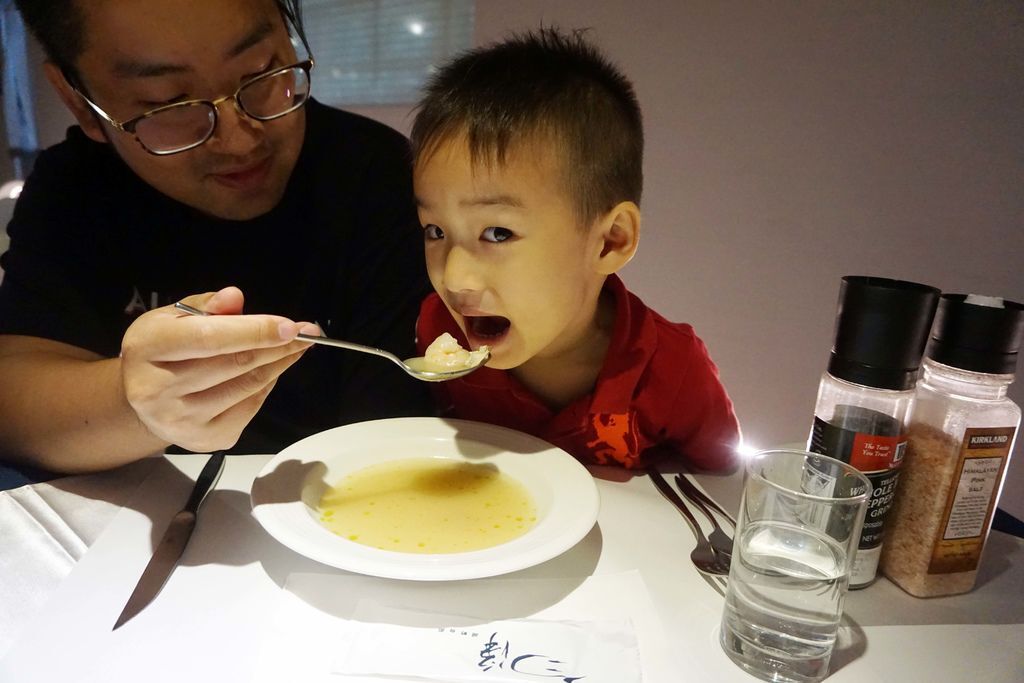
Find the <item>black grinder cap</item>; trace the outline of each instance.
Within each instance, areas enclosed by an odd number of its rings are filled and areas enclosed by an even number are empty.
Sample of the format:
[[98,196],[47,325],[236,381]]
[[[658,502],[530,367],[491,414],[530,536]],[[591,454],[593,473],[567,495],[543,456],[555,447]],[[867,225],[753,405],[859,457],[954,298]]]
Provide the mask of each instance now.
[[969,371],[990,374],[1014,374],[1018,352],[1024,342],[1024,305],[1008,300],[994,299],[1003,307],[967,302],[968,296],[963,294],[945,294],[941,298],[926,353],[929,358],[941,364]]
[[915,385],[922,355],[926,344],[940,294],[937,288],[913,282],[866,276],[847,276],[842,278],[835,327],[835,339],[828,365],[828,374],[852,383],[876,388],[901,391],[910,389]]

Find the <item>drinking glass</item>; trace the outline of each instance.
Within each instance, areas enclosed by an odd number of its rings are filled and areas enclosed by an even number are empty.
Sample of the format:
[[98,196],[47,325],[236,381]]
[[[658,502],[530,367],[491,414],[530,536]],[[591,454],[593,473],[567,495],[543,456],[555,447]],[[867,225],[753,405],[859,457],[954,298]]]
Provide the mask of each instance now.
[[753,675],[768,681],[803,683],[820,681],[827,675],[871,487],[869,480],[852,466],[830,457],[799,450],[770,450],[757,453],[746,463],[744,487],[720,633],[721,647],[734,662]]

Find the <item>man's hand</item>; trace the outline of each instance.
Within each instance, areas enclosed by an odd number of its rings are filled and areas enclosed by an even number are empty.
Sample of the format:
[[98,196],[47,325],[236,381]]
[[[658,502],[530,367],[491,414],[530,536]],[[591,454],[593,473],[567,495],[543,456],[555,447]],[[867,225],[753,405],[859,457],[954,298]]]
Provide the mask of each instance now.
[[298,359],[311,344],[294,341],[298,333],[320,334],[319,329],[310,323],[297,323],[279,316],[267,315],[242,315],[243,295],[237,288],[229,287],[216,292],[187,297],[183,302],[212,314],[208,316],[187,316],[171,306],[153,310],[139,317],[128,329],[122,341],[121,368],[125,397],[142,423],[154,436],[192,451],[205,452],[232,447],[261,406],[280,375]]

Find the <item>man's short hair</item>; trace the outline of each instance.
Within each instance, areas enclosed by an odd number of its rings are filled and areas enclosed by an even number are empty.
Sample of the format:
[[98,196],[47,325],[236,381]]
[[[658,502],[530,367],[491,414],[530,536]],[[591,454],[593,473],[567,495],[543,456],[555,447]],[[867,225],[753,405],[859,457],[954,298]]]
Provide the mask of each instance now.
[[[86,39],[84,32],[84,13],[79,0],[15,0],[16,5],[25,23],[42,46],[49,60],[66,71],[73,71],[76,60],[85,49]],[[300,0],[275,0],[284,17],[302,36],[302,29]]]
[[411,138],[416,163],[430,156],[441,143],[465,133],[473,163],[504,163],[509,150],[526,140],[550,145],[558,152],[566,186],[579,218],[585,226],[623,200],[639,203],[642,190],[643,133],[641,113],[631,82],[583,37],[583,31],[565,33],[553,28],[541,28],[492,45],[467,51],[440,69],[429,81],[418,107]]

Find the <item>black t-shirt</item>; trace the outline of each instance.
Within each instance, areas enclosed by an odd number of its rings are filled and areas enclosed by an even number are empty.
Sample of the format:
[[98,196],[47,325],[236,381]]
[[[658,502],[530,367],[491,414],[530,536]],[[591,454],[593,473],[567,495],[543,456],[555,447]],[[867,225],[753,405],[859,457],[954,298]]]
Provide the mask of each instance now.
[[[415,321],[420,301],[429,290],[412,192],[408,145],[403,136],[380,123],[310,101],[306,106],[306,140],[283,199],[273,211],[250,221],[227,221],[206,216],[158,192],[136,176],[107,145],[92,142],[75,126],[64,141],[42,153],[25,185],[9,225],[10,249],[1,259],[5,275],[0,288],[0,334],[28,335],[58,340],[111,357],[118,355],[124,331],[142,311],[171,303],[185,296],[237,284],[245,294],[245,313],[276,313],[295,320],[318,322],[327,335],[391,351],[400,357],[414,356]],[[427,387],[384,358],[317,345],[286,371],[232,452],[275,452],[303,436],[342,424],[384,417],[432,414]]]

